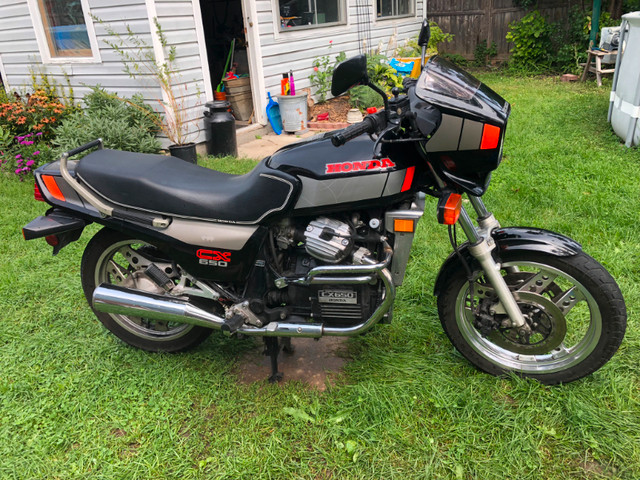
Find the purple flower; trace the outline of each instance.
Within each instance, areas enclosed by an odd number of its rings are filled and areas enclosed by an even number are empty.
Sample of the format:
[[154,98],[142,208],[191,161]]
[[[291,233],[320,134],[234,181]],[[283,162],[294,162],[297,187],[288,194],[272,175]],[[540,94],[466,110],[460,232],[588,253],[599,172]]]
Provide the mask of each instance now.
[[23,136],[16,136],[16,140],[20,141],[24,140],[25,137]]
[[19,176],[21,169],[16,169],[15,172],[15,174],[18,174]]
[[18,159],[16,162],[17,165],[20,165],[22,163],[23,159]]
[[18,154],[14,157],[17,159],[21,158],[21,154]]
[[37,131],[36,136],[40,136],[44,134],[42,132],[38,132]]
[[28,134],[23,138],[28,138],[34,135],[30,133]]
[[41,153],[39,150],[32,153],[34,154],[31,155],[37,155]]
[[30,160],[26,162],[26,166],[28,167],[32,167],[30,166],[34,165],[35,161],[34,160]]
[[21,144],[26,145],[31,145],[35,142],[33,141],[23,141],[25,142],[21,142]]

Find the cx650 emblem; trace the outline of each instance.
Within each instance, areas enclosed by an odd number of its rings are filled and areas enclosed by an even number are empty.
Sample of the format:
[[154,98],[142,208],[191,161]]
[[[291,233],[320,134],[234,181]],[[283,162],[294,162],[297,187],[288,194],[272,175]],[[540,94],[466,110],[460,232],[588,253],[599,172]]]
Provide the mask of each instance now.
[[231,252],[227,252],[214,250],[204,249],[199,249],[196,253],[196,255],[199,259],[199,264],[206,265],[222,267],[227,267],[229,262],[231,261]]

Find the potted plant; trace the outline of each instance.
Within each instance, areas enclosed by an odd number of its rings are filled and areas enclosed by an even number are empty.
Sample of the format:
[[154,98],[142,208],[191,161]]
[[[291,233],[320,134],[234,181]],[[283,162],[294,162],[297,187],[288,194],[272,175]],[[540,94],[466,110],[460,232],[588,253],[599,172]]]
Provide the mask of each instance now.
[[[129,76],[142,82],[149,78],[161,88],[163,98],[158,102],[164,114],[162,120],[155,119],[161,132],[170,142],[168,149],[171,155],[192,163],[197,163],[196,147],[194,142],[189,140],[189,126],[199,119],[189,119],[187,113],[186,99],[189,93],[187,83],[182,81],[182,77],[175,64],[176,58],[176,46],[169,46],[166,37],[158,20],[154,17],[155,34],[161,46],[161,52],[157,52],[133,32],[130,26],[126,24],[127,34],[123,36],[94,16],[94,19],[104,25],[106,30],[113,40],[104,40],[120,57],[124,65],[123,69]],[[201,91],[197,90],[195,95],[199,97]],[[157,56],[163,57],[159,61]]]

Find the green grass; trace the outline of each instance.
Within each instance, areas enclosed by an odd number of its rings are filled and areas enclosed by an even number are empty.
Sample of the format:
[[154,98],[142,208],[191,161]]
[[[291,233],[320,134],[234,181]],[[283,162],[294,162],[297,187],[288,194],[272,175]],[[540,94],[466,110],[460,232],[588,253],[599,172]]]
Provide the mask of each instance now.
[[[88,309],[80,286],[79,265],[83,247],[98,227],[89,227],[81,239],[53,258],[43,241],[24,242],[19,228],[46,210],[44,204],[32,200],[31,185],[0,177],[0,367],[0,479],[237,479],[241,478],[378,479],[559,479],[640,478],[640,341],[638,324],[640,261],[637,221],[640,216],[640,154],[624,148],[606,123],[608,92],[585,84],[563,84],[550,79],[517,79],[488,74],[482,78],[514,106],[505,146],[505,160],[495,174],[485,201],[504,225],[530,225],[556,230],[575,238],[616,277],[627,300],[630,321],[627,336],[618,354],[601,371],[567,386],[548,387],[520,378],[498,379],[476,371],[451,346],[439,325],[432,289],[438,267],[449,251],[445,228],[435,223],[435,204],[428,203],[405,280],[396,303],[394,323],[349,341],[352,358],[338,381],[321,394],[297,383],[241,385],[232,371],[252,342],[229,340],[216,333],[195,351],[176,355],[152,354],[130,348],[105,331]],[[253,161],[207,160],[207,166],[237,173],[250,169]]]

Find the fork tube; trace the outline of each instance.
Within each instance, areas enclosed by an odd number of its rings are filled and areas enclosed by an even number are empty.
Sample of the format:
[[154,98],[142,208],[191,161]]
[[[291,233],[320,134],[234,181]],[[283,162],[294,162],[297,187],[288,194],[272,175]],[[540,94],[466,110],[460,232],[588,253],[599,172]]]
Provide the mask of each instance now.
[[514,297],[500,273],[500,265],[495,262],[491,253],[495,247],[495,243],[490,235],[487,237],[481,235],[473,224],[466,210],[462,206],[459,222],[470,243],[469,247],[469,251],[474,258],[478,261],[485,275],[494,289],[497,296],[511,320],[513,327],[527,329],[527,325]]
[[467,195],[472,205],[478,216],[478,218],[482,218],[487,216],[490,214],[486,208],[481,198],[473,195]]

